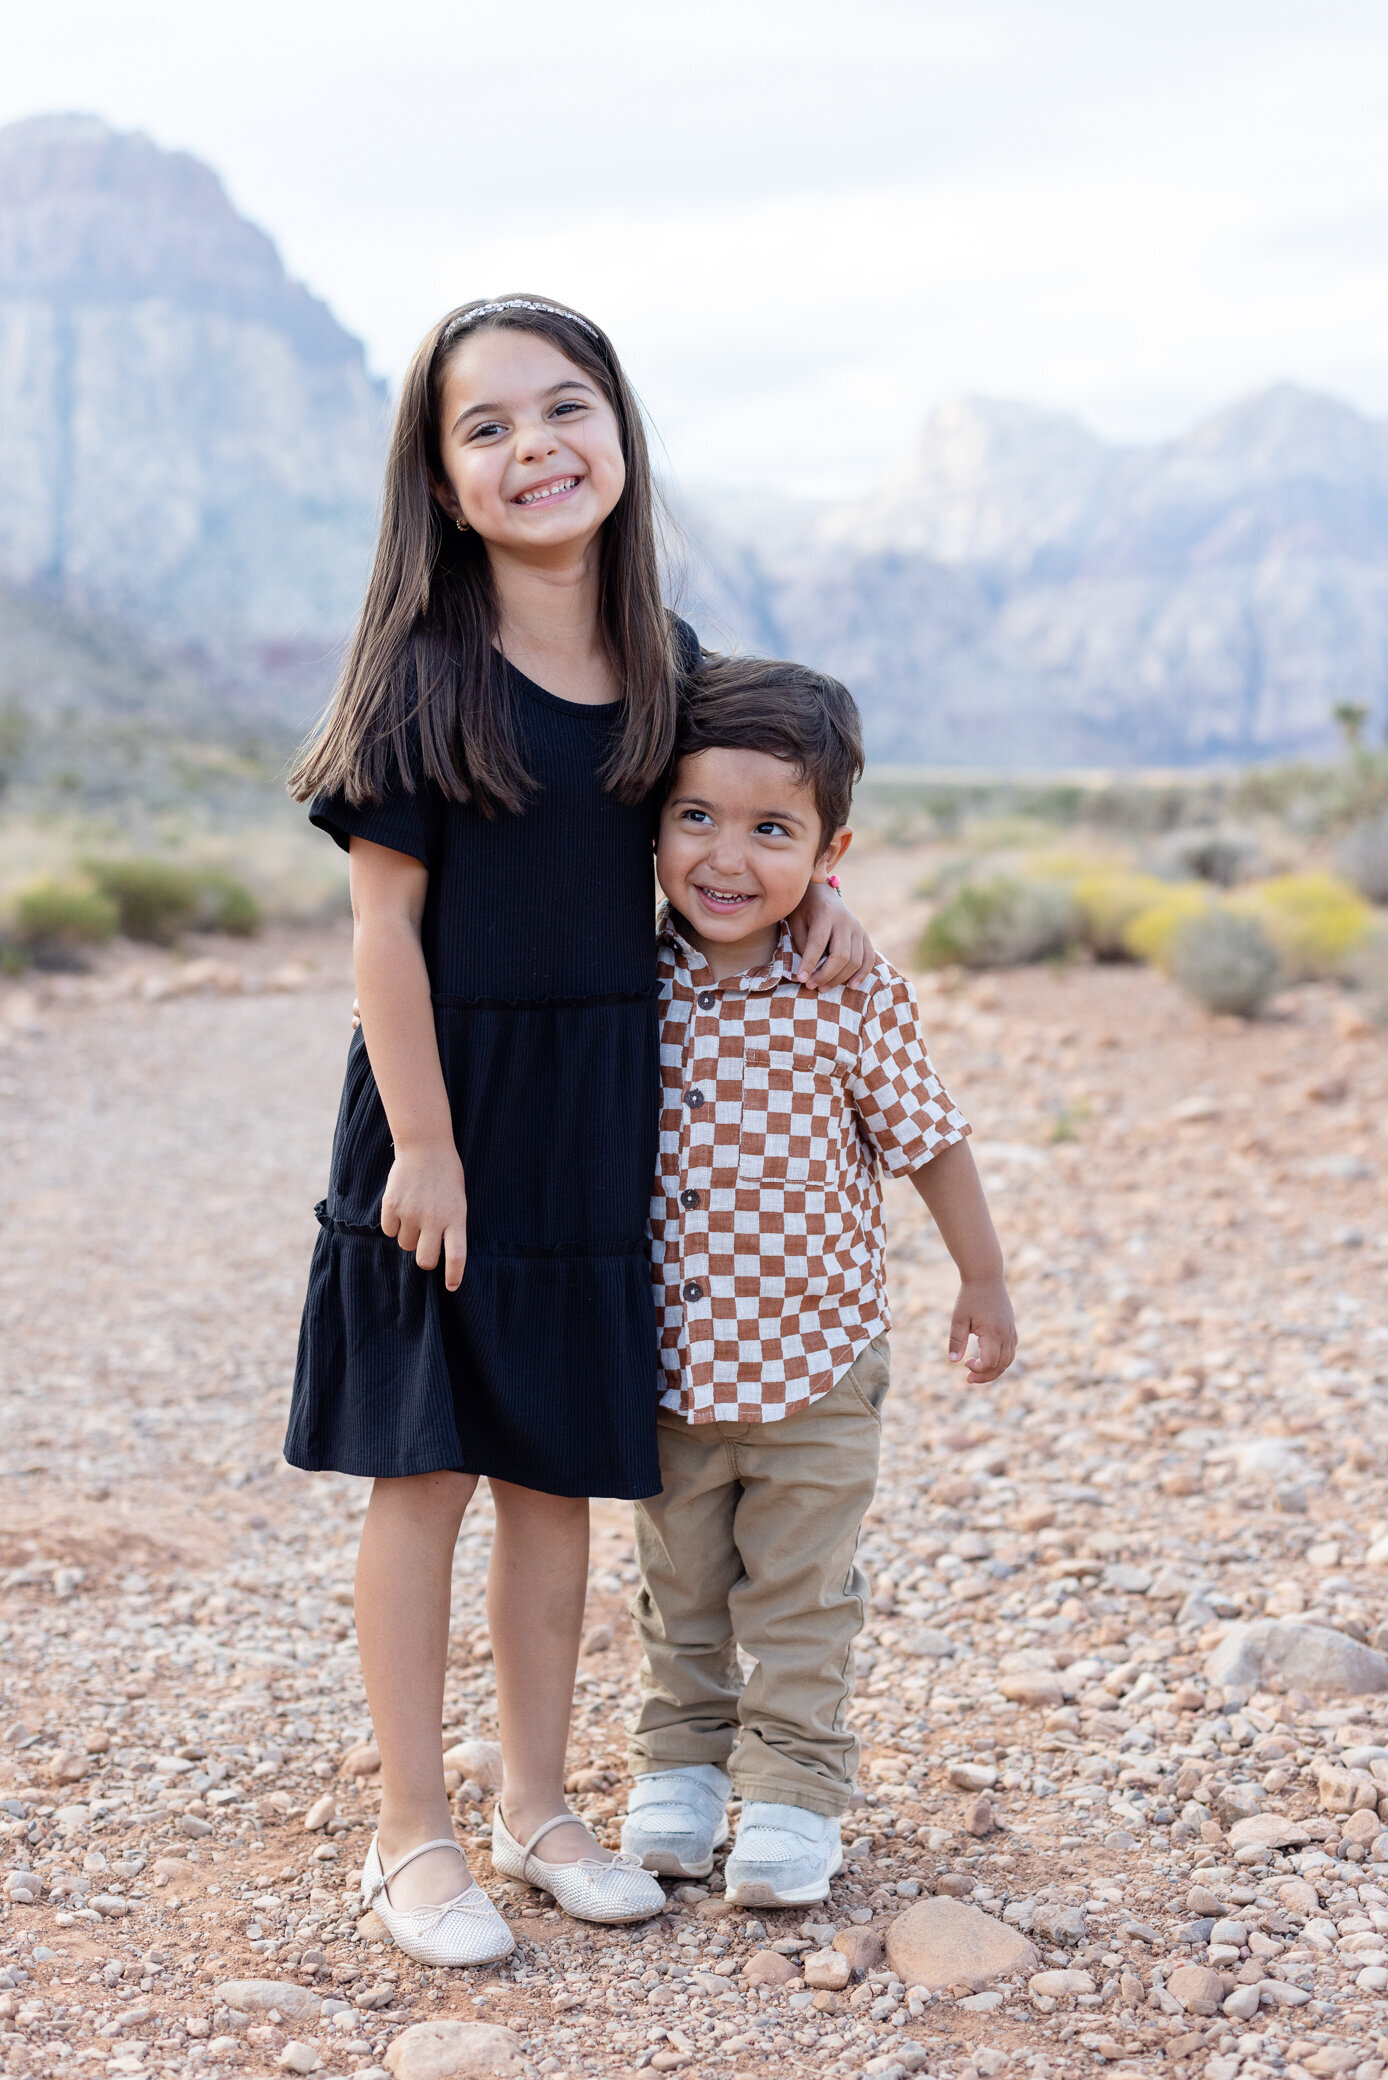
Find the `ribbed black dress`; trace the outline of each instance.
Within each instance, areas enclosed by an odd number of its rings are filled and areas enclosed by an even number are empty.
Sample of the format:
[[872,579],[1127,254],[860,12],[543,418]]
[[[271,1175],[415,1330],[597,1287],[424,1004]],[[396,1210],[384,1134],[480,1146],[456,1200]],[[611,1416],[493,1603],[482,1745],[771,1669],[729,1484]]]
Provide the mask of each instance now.
[[507,666],[521,755],[538,790],[525,813],[488,818],[424,785],[356,810],[339,797],[315,800],[310,817],[345,847],[354,834],[422,860],[430,872],[422,935],[442,1065],[468,1194],[468,1254],[460,1291],[448,1294],[442,1267],[425,1273],[378,1226],[393,1145],[360,1031],[353,1036],[303,1318],[285,1456],[296,1467],[393,1477],[452,1468],[564,1496],[642,1497],[660,1491],[656,1438],[658,1363],[645,1229],[656,1152],[659,1082],[652,864],[654,804],[624,805],[599,780],[623,711],[559,700]]

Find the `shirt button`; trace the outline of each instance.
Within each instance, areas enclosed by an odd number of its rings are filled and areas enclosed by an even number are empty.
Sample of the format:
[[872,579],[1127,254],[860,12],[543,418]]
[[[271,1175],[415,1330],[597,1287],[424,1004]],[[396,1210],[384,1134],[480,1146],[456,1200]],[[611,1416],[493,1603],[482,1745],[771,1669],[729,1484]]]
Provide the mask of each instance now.
[[701,1204],[699,1191],[692,1189],[686,1189],[680,1193],[680,1204],[687,1209],[697,1208]]
[[700,992],[697,1000],[699,1008],[706,1011],[714,1008],[716,1001],[716,994],[710,991]]
[[703,1105],[705,1101],[703,1092],[697,1088],[686,1091],[685,1095],[685,1101],[691,1109],[697,1109]]
[[687,1281],[682,1288],[682,1297],[687,1302],[695,1302],[703,1298],[703,1287],[696,1281]]

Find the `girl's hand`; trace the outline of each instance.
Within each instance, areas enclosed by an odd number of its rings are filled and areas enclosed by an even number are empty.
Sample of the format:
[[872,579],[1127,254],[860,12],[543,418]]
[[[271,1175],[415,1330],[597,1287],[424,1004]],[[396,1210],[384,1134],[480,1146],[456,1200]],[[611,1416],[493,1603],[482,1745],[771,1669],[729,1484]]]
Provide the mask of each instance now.
[[1012,1307],[1003,1278],[999,1277],[962,1282],[951,1320],[949,1339],[950,1362],[963,1362],[971,1333],[978,1338],[978,1352],[968,1365],[968,1380],[975,1386],[995,1380],[1010,1366],[1016,1354],[1017,1338]]
[[877,957],[868,934],[841,899],[824,884],[812,882],[789,921],[793,943],[802,960],[797,978],[802,984],[818,989],[844,984],[860,987],[866,984]]
[[462,1165],[455,1146],[397,1151],[383,1194],[381,1224],[383,1233],[396,1239],[401,1250],[414,1253],[419,1269],[432,1272],[443,1258],[447,1291],[456,1292],[462,1280],[466,1257],[466,1196]]

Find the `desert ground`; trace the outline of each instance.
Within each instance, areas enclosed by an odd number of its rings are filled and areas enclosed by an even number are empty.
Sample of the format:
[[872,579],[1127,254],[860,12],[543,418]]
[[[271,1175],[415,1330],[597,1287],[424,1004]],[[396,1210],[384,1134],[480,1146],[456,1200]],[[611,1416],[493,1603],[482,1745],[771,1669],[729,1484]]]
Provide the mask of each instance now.
[[[666,1914],[629,1931],[583,1927],[489,1870],[490,1748],[453,1757],[459,1833],[519,1939],[513,1960],[481,1973],[422,1971],[386,1943],[355,1888],[375,1804],[371,1732],[352,1643],[352,1566],[366,1483],[287,1470],[279,1456],[300,1303],[342,1070],[352,985],[345,927],[159,952],[110,949],[90,974],[0,982],[0,2047],[7,2071],[57,2077],[298,2073],[426,2080],[459,2070],[576,2074],[1062,2076],[1379,2076],[1388,2070],[1388,1042],[1332,984],[1291,989],[1255,1024],[1209,1018],[1151,970],[1085,964],[917,978],[937,1066],[968,1115],[1006,1248],[1021,1331],[1019,1362],[996,1386],[972,1392],[944,1360],[951,1267],[910,1187],[889,1187],[894,1370],[881,1489],[863,1544],[874,1586],[853,1717],[864,1747],[843,1872],[822,1908],[730,1911],[719,1886],[672,1888]],[[625,1613],[635,1580],[629,1510],[599,1501],[571,1763],[574,1802],[613,1840],[625,1794],[624,1738],[637,1672]],[[496,1736],[482,1593],[490,1525],[483,1495],[459,1542],[445,1748]],[[886,847],[854,859],[846,890],[890,956],[910,968],[921,859]]]

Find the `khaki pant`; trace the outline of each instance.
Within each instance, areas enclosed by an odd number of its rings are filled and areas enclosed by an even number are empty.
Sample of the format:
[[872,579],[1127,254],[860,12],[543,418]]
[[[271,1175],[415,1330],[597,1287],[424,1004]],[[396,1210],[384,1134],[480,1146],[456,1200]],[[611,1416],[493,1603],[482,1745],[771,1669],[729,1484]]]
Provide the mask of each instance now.
[[[742,1799],[790,1803],[830,1817],[844,1812],[857,1763],[858,1743],[844,1722],[852,1687],[852,1644],[861,1627],[870,1588],[855,1558],[862,1520],[875,1492],[882,1408],[889,1382],[886,1336],[876,1339],[820,1400],[774,1423],[715,1422],[695,1425],[663,1408],[658,1417],[663,1494],[636,1504],[637,1551],[644,1582],[631,1610],[642,1649],[642,1703],[628,1751],[633,1775],[703,1763],[726,1766]],[[756,1663],[743,1684],[737,1647]]]

